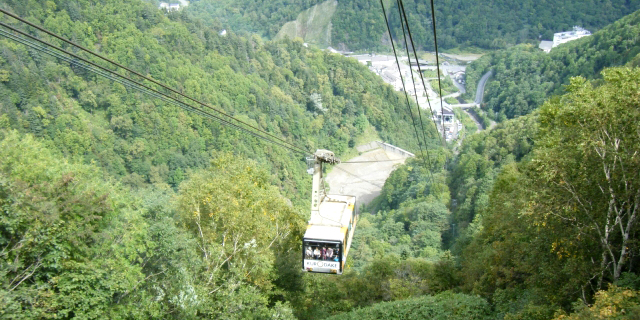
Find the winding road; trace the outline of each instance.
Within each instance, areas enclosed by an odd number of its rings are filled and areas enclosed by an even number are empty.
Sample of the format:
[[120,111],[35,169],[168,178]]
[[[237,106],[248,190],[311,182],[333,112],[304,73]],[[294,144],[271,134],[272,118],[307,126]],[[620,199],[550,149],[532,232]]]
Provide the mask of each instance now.
[[[458,107],[464,110],[473,120],[476,124],[479,131],[486,129],[481,125],[479,121],[478,116],[474,111],[469,109],[480,106],[483,100],[485,87],[488,80],[492,74],[492,71],[489,71],[483,75],[479,81],[477,86],[476,95],[474,103],[465,104],[449,105],[452,107]],[[495,122],[491,121],[493,122],[489,125],[489,129],[495,126]]]
[[476,93],[475,104],[479,105],[481,104],[483,99],[485,86],[488,79],[492,74],[492,71],[488,71],[488,72],[484,74],[480,80],[479,80]]

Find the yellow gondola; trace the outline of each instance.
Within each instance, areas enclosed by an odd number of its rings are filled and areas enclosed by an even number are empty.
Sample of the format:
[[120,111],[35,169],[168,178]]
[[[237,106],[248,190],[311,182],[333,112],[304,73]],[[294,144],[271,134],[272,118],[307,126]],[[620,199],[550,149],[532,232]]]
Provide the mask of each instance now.
[[304,271],[311,272],[341,274],[343,273],[358,217],[356,202],[356,197],[347,195],[329,195],[325,193],[322,169],[323,163],[336,164],[340,162],[331,151],[324,150],[317,150],[313,157],[306,158],[309,166],[308,172],[313,175],[313,183],[311,207],[311,214],[303,240],[302,267]]

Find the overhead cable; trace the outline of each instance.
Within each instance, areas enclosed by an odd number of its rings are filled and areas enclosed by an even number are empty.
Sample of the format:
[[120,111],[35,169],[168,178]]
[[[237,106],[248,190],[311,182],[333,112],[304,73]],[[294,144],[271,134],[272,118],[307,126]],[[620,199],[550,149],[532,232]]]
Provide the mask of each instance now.
[[[430,112],[432,116],[432,120],[436,128],[436,132],[438,131],[436,121],[434,117],[435,115],[432,108],[423,75],[421,67],[418,61],[418,56],[415,47],[406,13],[404,7],[402,0],[398,0],[399,5],[399,9],[401,9],[402,15],[406,24],[407,31],[416,62],[418,68],[419,74],[427,100]],[[446,139],[442,139],[442,137],[438,134],[439,139],[446,148]],[[442,129],[444,133],[444,125]],[[410,55],[407,53],[408,57]],[[402,17],[400,20],[402,21]],[[405,41],[406,44],[406,38]]]
[[[413,70],[411,67],[411,56],[410,56],[406,34],[404,27],[406,23],[407,31],[409,26],[406,19],[406,15],[404,15],[404,24],[403,21],[403,16],[401,10],[403,7],[401,4],[401,0],[397,0],[399,16],[402,28],[403,33],[403,37],[407,56],[409,64],[409,68],[413,85],[416,104],[418,107],[418,112],[421,128],[422,133],[425,143],[425,148],[430,169],[432,166],[429,153],[429,149],[426,144],[427,139],[422,117],[421,114],[421,109],[419,104],[415,82],[413,75]],[[418,58],[416,54],[415,59],[418,65]],[[437,125],[436,127],[436,133],[437,131]],[[429,170],[430,174],[432,172]]]
[[[421,110],[418,98],[413,71],[411,67],[411,57],[409,53],[407,38],[406,39],[405,23],[401,22],[403,21],[402,16],[400,10],[400,4],[399,0],[397,0],[398,8],[399,15],[402,28],[403,36],[409,67],[411,82],[413,86],[416,105],[418,106],[418,116],[420,124],[421,130],[425,144],[427,140],[425,133],[425,130],[421,114]],[[417,57],[415,57],[416,61],[417,64]]]
[[444,128],[444,109],[442,93],[440,70],[439,55],[437,39],[436,24],[435,17],[434,2],[435,1],[431,0],[431,10],[432,20],[434,39],[436,59],[438,81],[441,110],[442,113],[441,120],[443,131],[443,137],[446,142],[446,138]]
[[371,163],[386,162],[401,161],[405,159],[397,159],[393,160],[389,159],[391,160],[376,160],[358,161],[353,161],[341,162],[341,164],[350,163]]
[[[418,143],[419,148],[424,158],[424,151],[422,151],[422,143],[420,139],[414,117],[410,107],[410,104],[403,77],[402,76],[401,70],[398,58],[393,41],[393,39],[386,14],[386,11],[382,0],[379,1],[382,7],[384,17],[392,46],[396,63],[403,88],[407,104],[407,109],[412,121]],[[425,146],[426,148],[426,141]]]
[[[415,121],[411,110],[410,103],[406,89],[400,66],[391,31],[387,17],[386,12],[384,5],[383,0],[380,0],[381,8],[382,6],[383,15],[387,28],[395,59],[405,95],[407,106],[408,111],[412,121],[419,147],[423,157],[423,162],[426,169],[431,172],[430,168],[427,164],[425,158],[425,154],[422,149],[422,145]],[[426,149],[426,140],[424,146]]]

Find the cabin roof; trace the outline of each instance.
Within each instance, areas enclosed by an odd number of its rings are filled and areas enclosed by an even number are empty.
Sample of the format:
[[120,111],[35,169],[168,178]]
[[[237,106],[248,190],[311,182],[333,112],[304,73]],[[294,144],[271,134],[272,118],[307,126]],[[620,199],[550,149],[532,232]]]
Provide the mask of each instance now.
[[337,227],[348,226],[351,218],[351,212],[355,209],[356,196],[338,195],[326,195],[322,201],[319,207],[318,213],[312,214],[309,221],[309,225],[335,226]]
[[304,235],[304,239],[313,239],[333,241],[344,241],[345,235],[341,227],[331,226],[327,226],[311,225],[307,230]]

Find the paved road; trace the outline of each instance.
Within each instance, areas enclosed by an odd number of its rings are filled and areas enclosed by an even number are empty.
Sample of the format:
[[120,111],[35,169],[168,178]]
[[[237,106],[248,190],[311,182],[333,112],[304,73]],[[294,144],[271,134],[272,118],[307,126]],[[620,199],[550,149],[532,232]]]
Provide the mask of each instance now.
[[453,80],[453,84],[457,87],[460,92],[464,94],[465,92],[466,94],[466,89],[464,85],[452,79]]
[[478,83],[476,94],[476,98],[474,102],[475,103],[462,104],[458,104],[448,105],[451,107],[458,107],[463,109],[467,109],[475,107],[477,107],[481,104],[483,99],[485,86],[488,79],[492,74],[492,70],[483,75]]
[[485,86],[488,79],[492,74],[492,71],[488,71],[488,72],[484,74],[478,83],[478,85],[476,93],[475,103],[479,105],[481,104],[483,99]]

